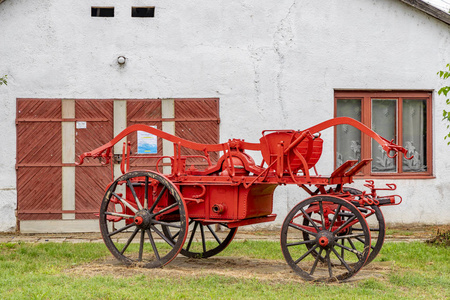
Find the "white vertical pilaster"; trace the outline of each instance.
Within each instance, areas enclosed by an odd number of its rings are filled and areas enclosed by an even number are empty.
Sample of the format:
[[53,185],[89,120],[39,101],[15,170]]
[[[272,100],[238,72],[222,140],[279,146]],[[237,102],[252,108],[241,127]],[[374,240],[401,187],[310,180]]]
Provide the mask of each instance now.
[[[62,166],[62,210],[75,210],[75,166]],[[61,125],[62,133],[62,163],[71,164],[75,163],[75,121],[65,122],[64,120]],[[71,119],[75,118],[75,100],[62,100],[62,119]],[[75,219],[75,213],[62,213],[62,219]]]
[[[161,104],[162,114],[162,118],[175,118],[174,99],[163,99]],[[162,131],[170,134],[175,135],[175,121],[162,121]],[[174,152],[173,143],[167,140],[163,140],[163,156],[173,156]],[[171,166],[163,166],[163,174],[169,174],[171,171]],[[171,163],[170,159],[164,159],[163,162],[166,163]]]
[[[114,100],[114,121],[113,125],[114,127],[113,132],[114,130],[114,136],[118,135],[122,131],[127,128],[127,100]],[[123,148],[123,143],[127,141],[126,137],[120,141],[114,146],[114,154],[122,154]],[[114,177],[116,178],[122,174],[120,170],[120,164],[114,164]]]

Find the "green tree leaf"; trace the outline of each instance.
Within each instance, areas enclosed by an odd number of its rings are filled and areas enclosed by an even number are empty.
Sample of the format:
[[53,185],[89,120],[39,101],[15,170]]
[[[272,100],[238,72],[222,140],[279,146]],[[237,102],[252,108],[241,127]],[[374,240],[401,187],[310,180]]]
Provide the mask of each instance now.
[[[450,78],[450,63],[448,63],[445,67],[449,69],[447,70],[441,70],[437,72],[437,74],[441,79],[446,80]],[[443,94],[446,98],[450,92],[450,86],[442,86],[438,91],[438,95],[442,95]],[[443,120],[450,123],[450,111],[448,111],[444,109],[443,112]],[[446,99],[446,105],[450,105],[450,99]],[[444,140],[448,138],[450,138],[450,133],[448,133],[444,138]],[[447,124],[447,131],[449,128],[450,124]],[[448,142],[448,145],[450,145],[450,142]]]

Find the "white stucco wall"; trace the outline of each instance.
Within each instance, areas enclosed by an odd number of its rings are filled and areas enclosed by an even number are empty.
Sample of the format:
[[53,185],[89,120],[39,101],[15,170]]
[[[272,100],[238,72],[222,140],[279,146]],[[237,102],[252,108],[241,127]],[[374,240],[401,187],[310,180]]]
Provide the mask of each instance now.
[[[333,117],[334,89],[379,89],[436,90],[444,84],[435,74],[450,61],[450,26],[396,0],[307,1],[303,0],[216,1],[100,0],[94,1],[44,0],[40,1],[6,0],[0,6],[0,75],[8,74],[8,86],[0,86],[0,139],[3,143],[0,158],[0,231],[13,230],[15,225],[16,189],[15,155],[16,151],[15,110],[16,98],[139,98],[220,97],[221,139],[243,138],[249,141],[258,141],[262,130],[283,128],[302,129]],[[444,196],[449,193],[450,163],[449,148],[443,141],[446,129],[440,119],[445,99],[433,92],[433,166],[435,178],[423,180],[394,180],[405,202],[400,206],[383,209],[388,222],[450,223],[450,205]],[[275,209],[280,224],[291,207],[306,196],[294,188],[281,188],[276,192]],[[326,145],[317,169],[323,174],[331,173],[333,165],[333,132],[329,130],[323,134]],[[131,18],[131,5],[156,6],[156,17],[148,19]],[[92,18],[89,11],[91,6],[115,6],[115,18]],[[127,58],[125,66],[120,68],[116,61],[121,54]]]

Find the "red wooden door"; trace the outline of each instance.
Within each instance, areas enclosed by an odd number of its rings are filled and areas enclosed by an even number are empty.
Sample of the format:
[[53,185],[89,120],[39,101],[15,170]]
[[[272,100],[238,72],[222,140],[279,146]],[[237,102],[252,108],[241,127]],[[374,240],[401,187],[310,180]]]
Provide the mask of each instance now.
[[[86,161],[84,165],[75,167],[76,156],[84,152],[89,151],[107,142],[113,138],[113,100],[75,100],[75,118],[62,118],[62,101],[68,100],[54,99],[17,99],[17,162],[18,220],[55,220],[62,219],[63,214],[75,214],[75,219],[95,219],[99,209],[104,190],[112,177],[109,168],[96,161]],[[75,140],[65,142],[74,144],[65,146],[74,148],[75,157],[71,158],[72,162],[63,162],[62,154],[63,150],[62,122],[74,124],[75,133]],[[63,189],[65,185],[74,185],[74,209],[63,209],[64,195]],[[63,168],[73,168],[75,175],[74,182],[64,182]],[[85,126],[75,126],[79,121],[84,122]]]
[[[96,219],[95,215],[99,210],[104,191],[112,178],[112,170],[95,160],[86,160],[82,166],[75,166],[76,158],[81,153],[92,150],[110,141],[114,134],[114,100],[100,100],[88,99],[72,100],[50,99],[17,99],[17,167],[18,221],[49,220],[73,221],[85,219]],[[173,134],[185,139],[201,143],[219,143],[219,106],[218,99],[144,99],[142,100],[127,100],[126,114],[117,114],[124,117],[128,126],[135,124],[146,124],[161,129],[169,124]],[[130,169],[155,169],[157,158],[144,158],[134,160]],[[171,143],[164,146],[162,140],[158,139],[156,156],[169,155]],[[201,159],[193,159],[187,162],[201,168],[207,164]],[[136,144],[137,138],[135,133],[127,138],[133,144],[132,152],[137,153]],[[182,155],[203,155],[201,152],[183,149]],[[213,154],[210,159],[217,162],[218,155]],[[161,166],[167,162],[161,161]]]
[[16,166],[17,172],[18,216],[19,220],[61,219],[62,202],[61,197],[61,148],[61,102],[48,99],[18,99],[17,104],[16,122],[17,126],[17,155]]
[[[75,151],[76,157],[81,154],[92,150],[110,141],[113,137],[113,100],[75,100],[75,113],[76,119],[82,122],[86,122],[86,127],[82,126],[76,126],[75,133]],[[75,207],[76,219],[97,219],[96,214],[100,211],[100,206],[106,187],[111,181],[112,177],[109,165],[103,165],[97,160],[90,159],[85,161],[83,165],[75,167]]]

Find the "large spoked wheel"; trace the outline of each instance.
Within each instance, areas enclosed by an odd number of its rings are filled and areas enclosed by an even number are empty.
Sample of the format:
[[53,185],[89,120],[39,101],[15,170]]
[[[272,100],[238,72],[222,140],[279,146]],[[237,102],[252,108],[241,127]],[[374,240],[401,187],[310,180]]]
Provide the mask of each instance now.
[[[380,251],[383,245],[385,237],[385,232],[386,230],[384,217],[380,208],[376,205],[372,205],[368,206],[374,211],[372,212],[362,207],[358,209],[363,213],[370,224],[369,228],[371,235],[372,242],[370,254],[365,264],[366,265],[373,261]],[[344,192],[348,192],[353,195],[360,195],[363,193],[359,190],[354,188],[344,187],[343,190]],[[356,227],[352,227],[352,231],[356,232],[361,231],[361,228]],[[346,240],[342,239],[342,244],[345,244]],[[347,241],[351,247],[355,247],[348,241]],[[376,222],[378,224],[373,224]]]
[[[134,264],[149,268],[160,267],[167,264],[179,254],[186,239],[188,227],[188,219],[185,202],[175,185],[163,176],[151,171],[133,171],[125,174],[115,180],[107,190],[103,199],[100,212],[100,227],[103,239],[107,247],[116,258],[126,264]],[[169,240],[163,232],[164,227],[173,228],[179,232],[177,236]]]
[[[237,228],[229,228],[221,224],[202,224],[202,222],[194,219],[191,219],[189,223],[189,228],[188,239],[180,253],[185,256],[191,258],[207,258],[216,255],[225,249],[233,239],[237,231]],[[163,227],[165,235],[171,239],[177,238],[180,232],[169,227]]]
[[[324,281],[340,281],[348,279],[359,271],[364,265],[369,255],[371,240],[369,228],[363,215],[353,204],[334,196],[314,196],[299,203],[290,211],[283,224],[281,231],[281,246],[284,257],[291,268],[305,280]],[[341,244],[341,239],[350,240],[354,244],[355,248]],[[359,233],[351,232],[351,228],[355,226],[362,229]],[[343,212],[345,212],[345,218],[343,218]]]

